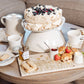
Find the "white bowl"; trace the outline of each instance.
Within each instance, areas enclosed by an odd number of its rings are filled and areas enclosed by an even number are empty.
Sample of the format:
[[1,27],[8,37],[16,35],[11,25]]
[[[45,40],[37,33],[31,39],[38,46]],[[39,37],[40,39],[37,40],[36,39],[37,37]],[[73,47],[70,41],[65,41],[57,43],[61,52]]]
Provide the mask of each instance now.
[[[62,20],[62,24],[58,27],[53,29],[40,32],[31,32],[29,36],[28,34],[30,33],[25,33],[24,38],[24,40],[26,40],[25,38],[27,38],[26,36],[28,36],[28,39],[27,40],[25,45],[27,48],[28,46],[30,51],[39,52],[44,52],[49,48],[43,43],[45,42],[50,46],[48,47],[53,48],[55,46],[59,47],[65,44],[65,40],[63,36],[60,31],[61,30],[63,25],[65,21],[65,19],[63,16]],[[29,31],[25,29],[25,32],[29,32]]]
[[24,25],[24,21],[26,20],[23,19],[22,23],[21,23],[23,27],[25,32],[23,41],[24,43],[25,44],[27,40],[27,39],[31,32],[38,33],[45,32],[53,30],[61,30],[63,25],[65,22],[65,17],[62,17],[62,22],[60,26],[55,28],[43,31],[31,31],[25,28]]

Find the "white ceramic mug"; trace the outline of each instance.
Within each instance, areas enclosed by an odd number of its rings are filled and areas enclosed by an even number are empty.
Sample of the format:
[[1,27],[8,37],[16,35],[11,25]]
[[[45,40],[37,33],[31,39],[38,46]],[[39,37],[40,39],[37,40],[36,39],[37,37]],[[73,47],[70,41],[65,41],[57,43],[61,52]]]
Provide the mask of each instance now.
[[68,39],[70,43],[78,43],[82,40],[79,40],[83,38],[82,37],[80,30],[72,30],[67,33],[68,35]]
[[23,47],[21,45],[22,37],[19,35],[10,35],[12,36],[8,36],[8,38],[9,46],[12,51],[12,52],[17,53],[18,53],[19,49]]
[[81,48],[83,41],[84,40],[80,40],[83,38],[81,34],[81,31],[79,30],[72,30],[67,33],[68,35],[68,41],[70,45],[71,46],[75,48]]
[[[1,21],[2,23],[6,28],[6,33],[7,35],[20,34],[21,32],[22,30],[23,32],[23,28],[21,28],[20,24],[22,20],[22,15],[13,13],[14,14],[9,14],[6,16],[1,17]],[[18,27],[19,27],[19,28],[18,29]]]

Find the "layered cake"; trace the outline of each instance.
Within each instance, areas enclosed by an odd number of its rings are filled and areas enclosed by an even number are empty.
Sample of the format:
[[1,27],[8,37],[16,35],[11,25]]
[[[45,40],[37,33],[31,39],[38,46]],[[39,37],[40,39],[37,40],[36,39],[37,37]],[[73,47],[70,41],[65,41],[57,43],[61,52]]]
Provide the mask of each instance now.
[[50,29],[58,27],[62,22],[62,9],[58,8],[59,7],[54,7],[50,5],[37,5],[37,6],[25,9],[24,13],[24,17],[26,22],[25,28],[29,30],[36,31],[41,31]]

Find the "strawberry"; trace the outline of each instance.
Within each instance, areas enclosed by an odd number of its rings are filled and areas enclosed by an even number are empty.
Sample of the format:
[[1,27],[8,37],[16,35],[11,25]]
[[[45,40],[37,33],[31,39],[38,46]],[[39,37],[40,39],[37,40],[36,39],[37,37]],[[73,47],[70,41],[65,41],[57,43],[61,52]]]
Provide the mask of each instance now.
[[72,50],[68,47],[66,47],[65,51],[66,53],[70,53],[71,51]]
[[54,58],[56,62],[57,61],[60,60],[60,55],[58,54],[56,54]]
[[49,12],[47,10],[44,12]]
[[54,9],[50,8],[51,11]]

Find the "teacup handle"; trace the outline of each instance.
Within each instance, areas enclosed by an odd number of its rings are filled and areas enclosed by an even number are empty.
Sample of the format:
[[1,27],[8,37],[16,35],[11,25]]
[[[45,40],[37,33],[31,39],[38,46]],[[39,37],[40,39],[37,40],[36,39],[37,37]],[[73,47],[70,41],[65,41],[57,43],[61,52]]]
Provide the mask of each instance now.
[[6,19],[6,16],[2,16],[4,17],[1,17],[1,22],[5,27],[6,25],[6,24],[4,20]]

